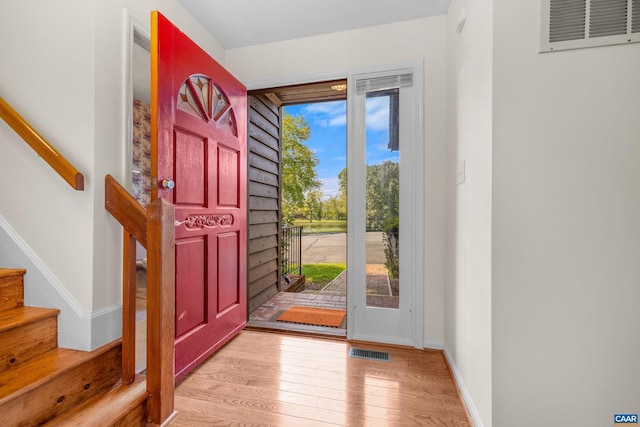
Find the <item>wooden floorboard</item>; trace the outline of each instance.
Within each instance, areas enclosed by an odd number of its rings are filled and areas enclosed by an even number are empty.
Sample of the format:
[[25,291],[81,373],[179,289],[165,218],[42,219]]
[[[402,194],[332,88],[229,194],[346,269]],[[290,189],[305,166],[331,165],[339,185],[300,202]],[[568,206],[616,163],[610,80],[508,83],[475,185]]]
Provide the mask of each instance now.
[[[297,336],[256,331],[243,331],[182,381],[177,387],[175,405],[178,415],[169,425],[174,427],[223,426],[447,426],[461,427],[471,425],[466,412],[441,351],[420,350],[361,343],[351,344],[343,340]],[[347,357],[351,346],[372,350],[387,351],[391,354],[391,362],[365,360]]]

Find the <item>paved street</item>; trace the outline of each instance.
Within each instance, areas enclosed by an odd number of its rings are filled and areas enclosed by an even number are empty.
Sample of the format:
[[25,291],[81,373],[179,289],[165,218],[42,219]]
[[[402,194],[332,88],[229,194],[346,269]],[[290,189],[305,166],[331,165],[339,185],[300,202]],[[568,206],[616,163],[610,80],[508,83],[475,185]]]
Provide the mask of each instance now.
[[[302,264],[328,263],[346,263],[346,233],[331,233],[329,234],[310,234],[302,236]],[[385,264],[384,245],[382,239],[382,232],[366,232],[367,257],[366,262],[372,264]]]

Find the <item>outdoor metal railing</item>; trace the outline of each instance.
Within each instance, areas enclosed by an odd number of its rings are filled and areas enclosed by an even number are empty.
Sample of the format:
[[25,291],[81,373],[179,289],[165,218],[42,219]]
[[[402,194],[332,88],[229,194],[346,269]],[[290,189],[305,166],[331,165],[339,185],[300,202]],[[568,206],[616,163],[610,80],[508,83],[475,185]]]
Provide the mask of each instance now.
[[298,275],[302,275],[302,265],[301,261],[302,247],[301,243],[302,231],[303,226],[294,226],[292,227],[286,226],[282,228],[281,245],[281,253],[282,275],[285,276],[296,271]]

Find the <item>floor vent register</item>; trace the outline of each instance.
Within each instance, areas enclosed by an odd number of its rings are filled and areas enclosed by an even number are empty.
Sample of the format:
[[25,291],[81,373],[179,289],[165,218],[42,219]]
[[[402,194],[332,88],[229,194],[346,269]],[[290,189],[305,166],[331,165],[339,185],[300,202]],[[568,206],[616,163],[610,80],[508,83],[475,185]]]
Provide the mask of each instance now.
[[390,353],[386,352],[354,348],[353,347],[350,349],[349,356],[351,358],[357,358],[370,360],[391,362]]

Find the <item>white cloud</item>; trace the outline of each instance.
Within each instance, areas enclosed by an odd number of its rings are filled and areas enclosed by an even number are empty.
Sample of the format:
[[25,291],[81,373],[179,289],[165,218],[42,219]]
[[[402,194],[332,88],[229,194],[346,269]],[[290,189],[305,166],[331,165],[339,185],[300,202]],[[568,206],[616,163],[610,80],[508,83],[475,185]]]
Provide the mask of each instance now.
[[314,124],[325,127],[337,127],[346,125],[346,102],[342,101],[334,101],[332,102],[323,102],[311,104],[304,108],[303,113],[308,122],[313,121]]
[[366,125],[369,130],[376,131],[386,131],[389,127],[389,97],[375,97],[366,99]]
[[387,156],[380,158],[376,158],[375,160],[367,161],[367,165],[369,166],[373,165],[377,165],[385,163],[387,161],[395,162],[399,162],[399,158],[395,155],[390,155],[392,156]]
[[321,190],[323,193],[323,197],[326,198],[337,195],[339,191],[339,177],[328,177],[326,178],[320,178],[321,184],[322,182]]
[[309,113],[322,114],[336,114],[342,112],[343,114],[346,110],[346,105],[344,101],[333,101],[329,102],[320,102],[307,105],[304,110]]
[[374,145],[374,149],[381,152],[389,152],[388,142],[382,142],[378,144],[376,144]]
[[346,114],[341,114],[343,115],[335,116],[328,120],[326,125],[330,127],[334,127],[345,126],[346,124]]
[[[304,116],[309,124],[325,127],[335,127],[346,126],[346,101],[332,101],[328,102],[320,102],[306,105],[298,114]],[[373,131],[387,131],[389,126],[389,97],[374,97],[366,99],[366,121],[367,129]]]

